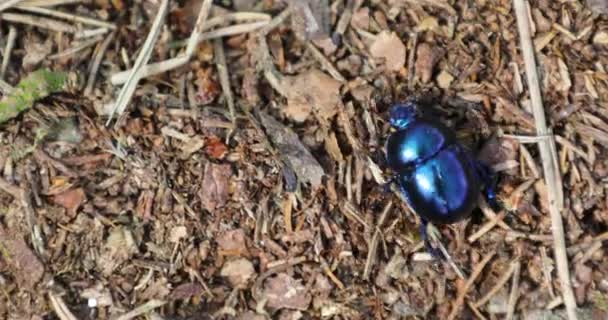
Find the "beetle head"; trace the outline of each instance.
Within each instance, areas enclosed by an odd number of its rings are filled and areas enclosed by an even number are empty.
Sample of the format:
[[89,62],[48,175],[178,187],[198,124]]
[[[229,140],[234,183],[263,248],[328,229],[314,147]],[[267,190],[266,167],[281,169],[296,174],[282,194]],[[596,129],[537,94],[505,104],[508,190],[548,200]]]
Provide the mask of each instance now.
[[416,115],[416,105],[410,101],[405,103],[399,103],[392,106],[390,110],[390,119],[389,119],[391,126],[398,130],[404,129],[415,119]]

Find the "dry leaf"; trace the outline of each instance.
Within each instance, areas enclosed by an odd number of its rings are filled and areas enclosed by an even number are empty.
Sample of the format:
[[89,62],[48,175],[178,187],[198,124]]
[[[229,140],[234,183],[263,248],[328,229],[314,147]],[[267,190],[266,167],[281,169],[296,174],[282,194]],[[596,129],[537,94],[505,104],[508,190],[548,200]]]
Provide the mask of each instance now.
[[327,120],[334,116],[337,112],[339,103],[341,103],[340,91],[341,83],[317,69],[313,69],[309,71],[293,77],[285,77],[283,83],[285,89],[288,95],[288,106],[283,109],[283,113],[295,121],[300,122],[305,121],[312,111],[322,119]]
[[437,77],[437,83],[440,88],[446,89],[450,86],[454,79],[454,77],[448,72],[444,70],[443,69]]
[[296,280],[287,274],[285,273],[280,273],[275,276],[266,280],[264,288],[264,296],[268,299],[266,305],[268,308],[277,310],[285,308],[287,309],[306,310],[312,300],[311,296],[306,287],[301,284],[301,281]]
[[354,12],[354,13],[351,19],[351,25],[355,28],[364,29],[362,30],[367,30],[369,29],[370,21],[370,15],[369,8],[367,7],[363,7]]
[[221,251],[229,252],[234,255],[248,254],[248,249],[246,243],[246,237],[245,232],[241,229],[237,229],[223,232],[217,239],[218,246]]
[[594,35],[593,39],[593,43],[597,45],[608,45],[608,31],[604,30],[599,32],[598,32]]
[[238,258],[236,259],[230,260],[224,263],[224,265],[221,270],[220,275],[226,278],[230,282],[233,287],[241,287],[247,283],[254,276],[255,272],[254,266],[248,259],[242,258]]
[[266,320],[266,318],[264,315],[256,314],[256,313],[252,311],[248,311],[246,312],[241,314],[237,319],[240,320]]
[[370,53],[374,58],[383,58],[387,69],[391,71],[399,71],[404,66],[406,58],[406,47],[395,32],[382,31],[376,38],[370,48]]
[[310,183],[315,188],[321,185],[322,179],[325,173],[323,169],[307,148],[303,145],[299,138],[291,129],[286,127],[267,114],[260,113],[261,122],[273,144],[277,147],[282,156],[286,158],[289,164],[300,180],[306,183]]
[[18,235],[10,233],[1,226],[0,227],[0,259],[7,263],[16,281],[21,288],[28,290],[34,289],[35,285],[41,280],[44,273],[44,266],[28,246],[26,242]]
[[138,249],[131,231],[123,227],[115,227],[110,233],[103,246],[101,254],[97,259],[97,265],[104,275],[110,275],[119,266],[131,258],[134,254],[138,252]]
[[200,296],[203,292],[203,287],[198,283],[186,283],[178,286],[171,292],[170,297],[173,300],[185,300],[189,299],[194,296]]
[[432,31],[435,32],[440,29],[439,28],[439,23],[437,18],[433,16],[427,16],[418,24],[416,28],[418,32],[428,31]]
[[222,159],[227,154],[228,150],[227,146],[224,144],[220,138],[214,135],[206,139],[206,144],[205,151],[207,155],[215,159]]
[[310,40],[315,40],[328,37],[330,30],[330,10],[328,0],[285,0],[291,7],[292,14],[291,21],[292,28],[296,36],[300,39],[305,41]]
[[443,49],[437,47],[433,47],[426,43],[421,43],[417,49],[416,56],[415,69],[416,75],[422,83],[427,83],[431,80],[434,68],[436,64],[444,53]]
[[29,36],[25,38],[24,45],[24,52],[26,53],[22,61],[22,67],[27,71],[31,71],[41,63],[46,57],[52,53],[53,41],[48,38],[47,41],[43,41],[37,37],[33,36]]
[[107,307],[113,305],[113,301],[112,296],[110,290],[103,285],[103,283],[99,283],[93,287],[88,288],[83,290],[80,294],[81,297],[88,300],[89,306],[94,304],[96,308],[97,307]]
[[171,229],[169,237],[169,241],[173,243],[179,243],[182,239],[186,238],[188,234],[187,229],[185,226],[176,226]]
[[217,82],[213,79],[212,75],[212,71],[211,67],[206,69],[199,69],[196,73],[197,77],[196,82],[197,88],[198,88],[196,96],[197,102],[202,105],[208,104],[214,101],[216,97],[220,94],[221,90]]
[[587,6],[593,11],[600,14],[608,14],[608,0],[586,0]]
[[77,210],[86,199],[86,196],[82,188],[78,188],[76,189],[72,189],[68,190],[56,195],[53,199],[54,203],[60,205],[66,209],[69,216],[73,218],[77,215]]
[[232,173],[231,166],[227,164],[223,165],[211,163],[206,163],[204,170],[204,176],[199,194],[204,210],[213,211],[217,208],[224,206],[228,200],[229,196],[229,180]]

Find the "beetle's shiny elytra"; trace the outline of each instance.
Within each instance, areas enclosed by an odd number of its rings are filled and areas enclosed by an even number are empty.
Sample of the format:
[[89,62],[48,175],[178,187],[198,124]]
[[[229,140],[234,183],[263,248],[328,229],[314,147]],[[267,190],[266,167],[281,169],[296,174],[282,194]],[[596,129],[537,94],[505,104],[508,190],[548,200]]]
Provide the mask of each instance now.
[[397,130],[389,136],[386,147],[387,159],[387,164],[395,173],[395,179],[408,204],[422,220],[423,224],[430,222],[436,224],[442,224],[453,223],[467,218],[476,206],[482,190],[490,202],[494,203],[493,177],[488,167],[473,159],[472,155],[457,141],[453,132],[439,122],[425,117],[417,116],[416,107],[412,102],[393,106],[390,113],[390,123]]

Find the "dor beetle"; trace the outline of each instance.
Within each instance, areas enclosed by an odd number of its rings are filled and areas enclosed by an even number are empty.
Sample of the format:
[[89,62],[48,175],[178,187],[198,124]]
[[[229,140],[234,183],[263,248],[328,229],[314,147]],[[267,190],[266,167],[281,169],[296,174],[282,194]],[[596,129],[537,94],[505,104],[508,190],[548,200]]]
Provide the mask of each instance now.
[[468,217],[476,206],[480,195],[483,192],[491,206],[496,206],[495,187],[496,181],[495,176],[488,166],[474,159],[470,152],[457,141],[454,132],[436,120],[417,113],[418,106],[413,102],[395,104],[390,111],[390,124],[395,130],[388,138],[386,145],[386,154],[387,164],[395,174],[389,183],[396,182],[407,203],[421,219],[421,235],[429,251],[435,255],[435,251],[430,245],[426,232],[428,222],[435,224],[448,224],[460,221]]

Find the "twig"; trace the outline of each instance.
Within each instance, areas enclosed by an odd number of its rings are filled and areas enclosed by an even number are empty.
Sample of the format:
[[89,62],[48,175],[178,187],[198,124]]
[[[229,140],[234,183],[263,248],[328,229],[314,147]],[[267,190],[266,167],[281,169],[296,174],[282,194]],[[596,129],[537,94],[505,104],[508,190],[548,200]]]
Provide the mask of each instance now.
[[311,52],[313,56],[321,65],[332,77],[340,82],[345,82],[346,80],[343,75],[339,72],[320,50],[316,48],[312,42],[307,42],[306,46]]
[[0,12],[1,12],[11,7],[16,5],[20,2],[25,1],[23,0],[8,0],[3,3],[0,3]]
[[13,185],[1,177],[0,178],[0,190],[2,190],[17,199],[20,199],[21,195],[21,190],[20,188]]
[[62,320],[77,320],[77,319],[72,313],[66,305],[65,303],[61,297],[50,292],[49,293],[49,299],[57,317]]
[[149,312],[166,304],[166,301],[158,300],[154,299],[149,301],[142,305],[129,312],[114,319],[115,320],[129,320],[137,317],[141,315]]
[[65,50],[61,52],[56,53],[52,55],[48,56],[48,59],[54,60],[55,59],[65,58],[75,54],[94,45],[98,42],[104,38],[101,37],[97,37],[85,41],[71,48]]
[[497,281],[495,285],[480,299],[473,304],[475,307],[479,307],[483,305],[489,301],[499,290],[503,288],[503,287],[511,277],[515,270],[519,265],[519,260],[511,263],[509,268],[507,272],[503,274]]
[[163,0],[160,5],[155,19],[141,51],[137,58],[129,77],[121,90],[114,107],[105,125],[109,125],[115,113],[122,114],[126,108],[131,98],[140,79],[141,79],[140,70],[147,62],[150,58],[153,50],[154,45],[160,32],[166,14],[168,10],[168,0]]
[[508,307],[507,311],[506,320],[510,320],[513,319],[516,303],[519,296],[519,282],[521,266],[521,262],[517,261],[514,272],[513,271],[512,285],[509,297],[508,303]]
[[14,87],[13,87],[8,83],[3,80],[0,79],[0,91],[3,95],[7,95],[14,91]]
[[402,0],[400,1],[394,1],[397,2],[402,2],[404,6],[407,2],[408,3],[419,5],[425,5],[432,6],[446,10],[450,15],[456,15],[457,13],[456,11],[447,1],[443,0]]
[[371,241],[369,244],[368,253],[364,269],[363,278],[365,280],[367,280],[375,262],[377,254],[377,250],[380,240],[382,231],[380,229],[384,223],[392,207],[393,204],[391,200],[385,207],[376,225],[376,229],[373,236]]
[[551,272],[552,271],[548,263],[550,261],[548,257],[547,256],[546,249],[543,245],[540,248],[541,259],[541,263],[543,274],[543,278],[544,284],[547,288],[551,297],[555,299],[555,294],[553,288],[553,280]]
[[37,7],[52,7],[62,5],[81,3],[88,1],[86,0],[26,0],[20,5],[22,6]]
[[[576,312],[577,307],[570,281],[570,277],[561,212],[563,205],[563,193],[560,174],[558,169],[556,147],[553,138],[539,143],[542,164],[548,192],[549,208],[552,223],[553,243],[558,274],[561,284],[563,298],[569,319],[573,320],[577,319]],[[529,22],[527,18],[527,8],[524,0],[513,0],[525,66],[537,134],[541,136],[551,135],[551,131],[547,128],[536,65],[534,49],[530,33]]]
[[110,23],[95,19],[84,17],[55,10],[48,9],[44,8],[27,6],[16,6],[20,10],[36,13],[66,20],[73,22],[77,22],[85,24],[109,29],[114,30],[116,29],[116,25]]
[[415,70],[415,61],[418,42],[418,33],[414,32],[411,39],[411,44],[410,53],[408,59],[408,87],[410,91],[414,88]]
[[88,77],[86,86],[84,92],[84,96],[90,96],[94,88],[95,83],[98,70],[106,51],[115,35],[115,31],[114,33],[109,34],[99,47],[91,66]]
[[47,162],[61,172],[70,177],[78,177],[78,173],[65,165],[60,161],[50,156],[46,152],[39,148],[37,148],[34,153],[34,157],[41,162]]
[[492,220],[488,222],[477,231],[477,232],[470,236],[467,239],[469,243],[472,243],[494,228],[499,222],[503,220],[506,214],[506,211],[503,211],[492,219]]
[[231,118],[231,121],[234,125],[236,122],[236,115],[234,99],[230,84],[230,80],[228,72],[228,68],[224,51],[223,39],[219,38],[214,40],[214,49],[216,60],[217,69],[219,76],[220,82],[226,102],[227,102]]
[[[206,0],[202,5],[195,25],[188,40],[185,54],[166,60],[157,63],[147,64],[139,71],[141,78],[144,78],[169,71],[179,67],[187,63],[191,58],[195,51],[199,35],[205,24],[210,11],[212,1]],[[111,80],[112,84],[117,85],[122,84],[126,82],[132,70],[128,70],[112,75]]]
[[24,24],[35,26],[40,28],[47,29],[58,32],[69,33],[73,34],[79,32],[76,28],[66,23],[52,19],[44,18],[31,15],[20,14],[10,13],[4,13],[0,14],[0,18],[5,21]]
[[451,311],[448,317],[449,320],[454,319],[464,303],[465,296],[470,288],[474,283],[477,278],[481,273],[485,267],[488,262],[492,259],[495,254],[495,251],[492,251],[485,256],[483,260],[478,263],[475,267],[471,275],[464,285],[459,289],[457,298]]
[[4,55],[2,61],[2,65],[0,69],[0,79],[4,79],[7,68],[10,61],[10,58],[12,50],[14,46],[17,34],[17,30],[14,26],[10,26],[9,28],[9,32],[7,38],[7,43],[5,48]]

